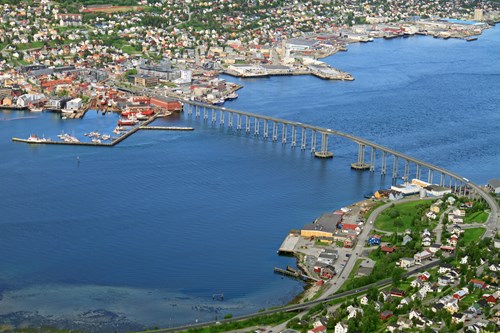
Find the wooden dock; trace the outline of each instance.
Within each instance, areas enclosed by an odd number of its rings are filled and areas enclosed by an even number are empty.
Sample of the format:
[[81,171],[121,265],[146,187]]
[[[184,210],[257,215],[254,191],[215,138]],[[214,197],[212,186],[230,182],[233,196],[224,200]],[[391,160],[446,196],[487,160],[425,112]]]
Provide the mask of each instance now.
[[292,267],[288,266],[287,266],[287,270],[276,267],[274,267],[274,272],[280,274],[291,277],[301,279],[305,281],[312,281],[316,282],[320,280],[301,273],[299,270],[292,270],[288,269]]

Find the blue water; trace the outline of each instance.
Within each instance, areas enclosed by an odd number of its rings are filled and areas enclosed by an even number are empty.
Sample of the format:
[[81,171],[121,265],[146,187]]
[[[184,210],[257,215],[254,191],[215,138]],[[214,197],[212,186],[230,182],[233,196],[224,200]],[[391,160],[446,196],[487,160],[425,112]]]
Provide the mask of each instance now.
[[456,23],[470,25],[485,24],[483,23],[482,23],[474,21],[463,20],[455,19],[446,18],[441,20],[444,21],[452,23]]
[[[277,256],[276,251],[289,230],[301,227],[321,214],[362,199],[363,194],[389,184],[390,179],[350,170],[349,165],[356,157],[357,149],[351,141],[330,139],[330,148],[335,154],[334,160],[315,160],[308,152],[234,133],[184,115],[177,115],[157,123],[196,127],[194,132],[141,131],[113,148],[54,146],[33,146],[10,142],[11,137],[27,137],[33,133],[54,138],[63,131],[83,138],[83,133],[96,130],[111,133],[118,116],[89,112],[83,120],[61,120],[55,114],[45,113],[27,119],[25,112],[1,112],[0,117],[0,168],[2,213],[0,219],[0,288],[4,297],[0,302],[0,315],[18,311],[38,311],[39,315],[73,319],[88,310],[107,309],[143,326],[169,326],[219,318],[228,313],[241,314],[288,302],[303,289],[302,283],[273,274],[273,267],[294,264],[294,259]],[[500,152],[500,61],[500,29],[494,28],[484,32],[477,42],[416,37],[349,45],[349,51],[325,59],[328,63],[351,73],[357,79],[352,82],[332,82],[306,76],[248,80],[228,79],[244,84],[237,100],[226,103],[227,107],[293,120],[352,133],[456,172],[479,184],[499,176]],[[215,293],[224,293],[224,302],[211,299]]]

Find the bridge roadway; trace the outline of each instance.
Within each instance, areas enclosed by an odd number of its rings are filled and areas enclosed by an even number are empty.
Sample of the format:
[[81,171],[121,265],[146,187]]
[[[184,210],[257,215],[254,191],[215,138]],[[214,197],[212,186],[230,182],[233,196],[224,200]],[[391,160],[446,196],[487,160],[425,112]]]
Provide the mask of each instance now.
[[500,209],[495,199],[477,185],[467,180],[461,176],[455,173],[443,168],[407,155],[359,137],[339,131],[287,120],[247,112],[223,107],[216,106],[189,100],[180,100],[189,105],[211,109],[218,110],[222,112],[228,112],[252,118],[256,118],[269,121],[307,129],[324,134],[338,136],[355,142],[359,144],[371,147],[384,152],[426,168],[430,170],[436,171],[455,179],[460,182],[464,182],[483,198],[491,208],[491,212],[488,220],[486,224],[487,228],[485,235],[487,237],[493,237],[498,230],[500,218]]

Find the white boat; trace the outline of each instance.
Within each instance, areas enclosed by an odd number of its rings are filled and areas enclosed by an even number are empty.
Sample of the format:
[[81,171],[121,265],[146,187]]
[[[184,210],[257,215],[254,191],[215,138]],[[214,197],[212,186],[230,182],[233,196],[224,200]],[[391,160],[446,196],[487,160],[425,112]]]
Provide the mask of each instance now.
[[112,137],[110,135],[104,134],[101,136],[102,141],[103,140],[108,140]]
[[45,142],[50,141],[50,139],[42,138],[38,137],[38,135],[34,134],[33,134],[26,140],[30,143],[34,143]]
[[33,112],[42,112],[43,110],[43,108],[39,107],[34,107],[30,108],[30,111]]
[[141,114],[142,113],[139,113],[136,115],[136,119],[141,121],[146,120],[150,119],[149,118],[149,116]]
[[94,143],[101,143],[101,140],[96,138],[93,138],[92,141]]
[[230,101],[235,99],[238,98],[238,94],[235,92],[232,93],[228,95],[227,94],[226,100]]

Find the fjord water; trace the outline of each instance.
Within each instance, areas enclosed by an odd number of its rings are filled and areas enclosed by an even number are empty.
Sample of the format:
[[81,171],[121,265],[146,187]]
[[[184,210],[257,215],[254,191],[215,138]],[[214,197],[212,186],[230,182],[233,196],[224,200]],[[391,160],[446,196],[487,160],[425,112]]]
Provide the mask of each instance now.
[[[61,120],[55,114],[45,113],[34,116],[21,112],[1,112],[0,117],[1,176],[0,259],[0,315],[21,311],[37,312],[41,316],[73,320],[90,310],[106,309],[143,326],[168,326],[218,319],[229,313],[236,315],[286,303],[302,290],[302,283],[273,274],[273,267],[294,264],[294,259],[277,256],[276,251],[289,230],[299,228],[324,213],[362,199],[364,194],[390,184],[389,177],[351,171],[348,164],[356,158],[357,149],[353,143],[333,138],[329,144],[336,157],[326,161],[314,159],[308,152],[229,131],[181,114],[156,123],[196,127],[194,132],[140,131],[114,148],[29,145],[10,142],[11,137],[27,137],[32,133],[54,138],[62,131],[82,137],[83,133],[96,130],[110,133],[116,123],[117,115],[103,116],[92,111],[82,120]],[[225,103],[227,107],[303,122],[355,134],[456,172],[480,184],[500,175],[500,116],[498,110],[500,103],[500,29],[486,30],[475,42],[417,37],[350,45],[348,53],[340,53],[325,60],[333,66],[352,73],[356,80],[352,82],[332,82],[306,76],[248,80],[228,79],[245,85],[236,101]],[[213,300],[212,295],[224,293],[224,301]]]

